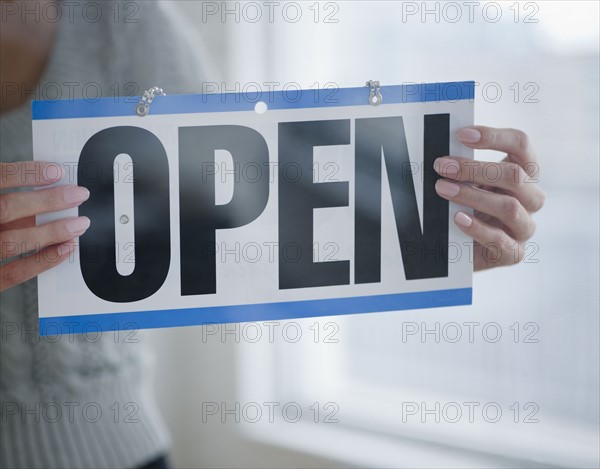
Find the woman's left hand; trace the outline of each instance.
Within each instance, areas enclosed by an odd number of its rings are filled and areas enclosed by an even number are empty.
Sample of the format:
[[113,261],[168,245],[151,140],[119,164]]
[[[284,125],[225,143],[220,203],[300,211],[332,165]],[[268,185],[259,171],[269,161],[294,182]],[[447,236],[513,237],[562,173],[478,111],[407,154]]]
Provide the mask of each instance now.
[[474,239],[474,271],[500,266],[516,264],[524,258],[525,252],[524,244],[535,232],[535,224],[531,216],[543,206],[546,194],[538,186],[539,166],[526,134],[520,130],[491,128],[483,126],[473,126],[458,130],[457,137],[464,145],[476,149],[490,149],[506,153],[506,158],[500,163],[489,163],[455,156],[441,157],[434,162],[434,169],[444,178],[437,181],[436,192],[443,198],[474,209],[474,216],[461,211],[455,214],[454,221],[463,232]]

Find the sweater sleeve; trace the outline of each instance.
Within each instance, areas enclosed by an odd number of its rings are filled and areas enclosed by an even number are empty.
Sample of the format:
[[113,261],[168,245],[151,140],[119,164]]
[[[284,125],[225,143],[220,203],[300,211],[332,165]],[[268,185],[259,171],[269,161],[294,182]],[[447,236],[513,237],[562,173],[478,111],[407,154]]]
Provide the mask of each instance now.
[[139,10],[133,19],[134,23],[112,23],[109,37],[111,54],[105,59],[113,64],[110,68],[120,75],[114,78],[120,83],[123,90],[122,94],[141,95],[143,91],[154,86],[162,87],[167,94],[202,93],[203,83],[208,80],[215,81],[215,72],[209,60],[200,32],[192,26],[173,3],[164,1],[138,2]]

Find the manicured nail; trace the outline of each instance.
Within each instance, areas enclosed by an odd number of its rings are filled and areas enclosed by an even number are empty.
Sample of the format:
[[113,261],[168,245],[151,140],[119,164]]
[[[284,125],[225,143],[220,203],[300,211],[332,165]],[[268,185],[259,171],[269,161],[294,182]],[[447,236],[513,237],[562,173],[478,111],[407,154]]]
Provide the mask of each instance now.
[[475,143],[479,142],[481,138],[481,134],[478,130],[471,128],[462,128],[457,131],[457,136],[460,141],[466,143]]
[[64,188],[63,196],[65,203],[70,204],[78,204],[83,202],[88,199],[90,194],[88,189],[83,187],[75,186],[68,186]]
[[472,218],[463,212],[458,212],[455,216],[454,218],[456,223],[461,226],[467,228],[471,226],[473,221]]
[[66,255],[71,253],[75,248],[75,244],[71,242],[67,242],[62,244],[57,247],[57,251],[59,256],[62,257]]
[[440,179],[437,182],[435,187],[438,194],[448,197],[453,197],[458,194],[460,190],[460,185],[456,184],[449,181]]
[[77,217],[79,218],[74,218],[67,221],[66,226],[68,231],[72,234],[76,236],[80,235],[88,229],[90,225],[90,219],[86,217]]
[[45,180],[49,182],[54,182],[60,180],[64,175],[64,169],[59,165],[55,163],[50,163],[43,166],[42,171],[42,175]]
[[458,176],[460,169],[459,163],[451,158],[445,157],[439,157],[434,162],[434,169],[440,174],[445,176],[454,177]]

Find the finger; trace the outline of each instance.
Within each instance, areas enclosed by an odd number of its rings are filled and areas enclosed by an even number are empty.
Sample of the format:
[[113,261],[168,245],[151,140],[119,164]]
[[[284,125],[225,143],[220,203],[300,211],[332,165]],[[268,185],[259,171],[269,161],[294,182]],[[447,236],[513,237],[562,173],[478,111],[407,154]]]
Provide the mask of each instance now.
[[1,231],[18,229],[29,228],[36,226],[36,216],[29,216],[27,217],[18,219],[8,223],[1,224]]
[[475,270],[481,270],[487,268],[499,266],[516,264],[522,260],[525,254],[523,246],[501,229],[488,225],[472,215],[459,211],[454,218],[456,225],[465,233],[476,241],[479,245],[474,257],[475,261]]
[[71,185],[67,185],[48,189],[25,192],[16,192],[7,194],[0,196],[0,223],[4,224],[22,218],[38,214],[62,210],[78,206],[89,198],[89,192],[87,188]]
[[88,228],[90,224],[89,218],[85,217],[73,217],[66,219],[60,220],[43,225],[24,229],[4,231],[0,233],[0,259],[6,259],[28,251],[38,251],[50,245],[58,244],[82,235]]
[[477,149],[487,149],[501,151],[506,153],[510,161],[519,164],[525,171],[530,176],[538,171],[537,158],[532,148],[527,134],[521,130],[515,129],[501,129],[483,126],[473,126],[464,128],[457,130],[457,136],[460,141],[467,146]]
[[67,242],[59,245],[50,246],[36,253],[22,259],[18,259],[8,263],[0,267],[0,292],[12,287],[18,285],[63,262],[68,258],[75,248],[75,244],[71,242]]
[[471,186],[466,184],[457,183],[444,179],[439,179],[436,184],[436,192],[443,198],[474,209],[478,211],[499,219],[502,223],[509,231],[513,238],[519,241],[525,241],[531,237],[535,231],[535,224],[531,216],[519,201],[514,197],[507,195],[488,192]]
[[545,195],[538,185],[529,180],[529,177],[518,164],[510,162],[484,162],[461,157],[438,157],[434,163],[434,168],[437,173],[445,177],[456,181],[472,183],[490,188],[499,188],[517,198],[528,211],[536,212],[544,205]]
[[48,185],[59,181],[64,175],[64,169],[56,163],[27,161],[28,162],[0,163],[0,190],[21,187],[31,187]]

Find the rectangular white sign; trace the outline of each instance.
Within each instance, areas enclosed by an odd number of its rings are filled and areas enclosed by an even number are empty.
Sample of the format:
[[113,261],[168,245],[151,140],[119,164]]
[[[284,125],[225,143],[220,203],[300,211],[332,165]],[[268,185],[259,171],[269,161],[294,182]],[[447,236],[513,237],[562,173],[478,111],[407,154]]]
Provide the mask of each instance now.
[[41,335],[115,329],[147,328],[307,317],[471,304],[472,242],[451,221],[459,207],[436,195],[433,161],[442,155],[474,156],[455,136],[456,129],[473,124],[473,81],[381,87],[382,104],[369,104],[369,88],[240,94],[156,96],[147,116],[138,116],[131,98],[33,102],[34,159],[62,163],[67,174],[60,184],[77,184],[90,189],[90,199],[78,208],[37,217],[40,224],[69,216],[88,216],[92,222],[70,260],[38,276],[40,328]]

